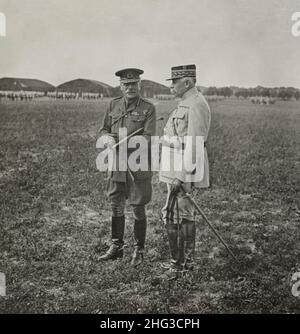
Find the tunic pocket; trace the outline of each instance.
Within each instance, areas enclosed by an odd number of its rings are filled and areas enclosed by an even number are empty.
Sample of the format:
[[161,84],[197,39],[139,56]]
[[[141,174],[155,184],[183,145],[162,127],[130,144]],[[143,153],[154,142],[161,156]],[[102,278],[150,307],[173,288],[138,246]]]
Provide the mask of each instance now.
[[147,118],[143,115],[129,115],[127,119],[126,118],[126,123],[127,129],[129,134],[143,127],[146,119]]
[[181,109],[178,109],[176,112],[172,117],[173,124],[175,128],[175,135],[181,136],[185,136],[187,132],[187,121],[185,117],[186,115],[186,111]]
[[112,132],[114,132],[118,133],[119,125],[120,127],[120,122],[122,121],[121,114],[114,111],[110,113],[111,120],[112,126]]
[[144,116],[146,115],[130,115],[129,118],[130,121],[135,122],[140,122],[138,123],[142,122],[145,122],[146,117]]

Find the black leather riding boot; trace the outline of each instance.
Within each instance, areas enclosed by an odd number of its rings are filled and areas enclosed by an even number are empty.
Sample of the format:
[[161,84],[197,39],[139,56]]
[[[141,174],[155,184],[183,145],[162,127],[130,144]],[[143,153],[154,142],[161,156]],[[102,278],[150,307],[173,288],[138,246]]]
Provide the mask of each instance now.
[[140,249],[144,249],[144,247],[146,236],[147,223],[146,219],[142,219],[144,220],[135,220],[134,223],[134,231],[135,247],[139,247]]
[[166,228],[167,228],[167,234],[169,242],[171,261],[171,266],[177,267],[180,270],[183,262],[184,256],[183,250],[184,248],[183,234],[182,227],[183,226],[179,225],[179,229],[177,224],[168,224]]
[[143,254],[144,247],[145,243],[146,235],[147,223],[146,219],[141,219],[143,220],[135,220],[134,223],[134,235],[135,243],[134,247],[135,247],[131,263],[132,266],[136,266],[142,263],[144,257]]
[[112,217],[111,233],[112,239],[112,244],[106,253],[100,257],[99,258],[100,261],[112,260],[116,260],[118,258],[122,258],[123,256],[123,244],[124,244],[123,240],[125,224],[125,217],[123,216],[121,217]]
[[195,247],[195,240],[196,232],[195,221],[191,221],[184,219],[183,218],[182,224],[184,240],[184,268],[188,270],[193,270],[194,265]]
[[111,229],[112,242],[117,245],[122,247],[124,243],[123,241],[125,225],[125,217],[123,216],[121,217],[112,217],[112,231]]

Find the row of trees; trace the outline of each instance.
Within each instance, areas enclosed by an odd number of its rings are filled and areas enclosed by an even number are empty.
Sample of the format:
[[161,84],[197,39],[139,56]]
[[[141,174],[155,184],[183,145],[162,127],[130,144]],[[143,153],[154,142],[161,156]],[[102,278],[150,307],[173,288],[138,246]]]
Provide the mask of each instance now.
[[223,87],[219,88],[215,87],[208,87],[203,90],[203,93],[208,96],[219,96],[230,97],[234,95],[234,91],[232,88],[228,87]]
[[278,98],[284,100],[288,100],[293,99],[300,100],[300,90],[293,87],[281,87],[269,88],[258,86],[254,88],[223,87],[219,88],[215,87],[210,87],[203,89],[203,94],[210,96],[218,96],[231,97],[231,96],[247,98],[260,96],[265,97],[274,98]]

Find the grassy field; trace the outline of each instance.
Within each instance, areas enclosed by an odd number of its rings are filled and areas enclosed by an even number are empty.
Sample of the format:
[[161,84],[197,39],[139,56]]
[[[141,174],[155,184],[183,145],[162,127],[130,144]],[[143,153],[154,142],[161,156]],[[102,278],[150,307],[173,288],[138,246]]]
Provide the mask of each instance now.
[[[167,239],[158,215],[166,195],[164,186],[158,183],[157,174],[153,179],[154,197],[147,209],[149,219],[146,258],[145,264],[138,271],[129,266],[133,243],[130,207],[128,208],[126,232],[127,247],[124,260],[104,264],[97,261],[98,252],[104,251],[109,243],[110,231],[110,210],[105,198],[105,176],[96,170],[95,163],[97,152],[95,145],[97,134],[107,101],[75,102],[60,101],[18,102],[0,102],[0,271],[7,275],[7,297],[0,297],[0,313],[262,313],[300,313],[300,301],[291,294],[291,276],[300,264],[299,157],[300,102],[279,102],[270,106],[253,105],[248,101],[226,100],[212,104],[212,124],[208,147],[212,187],[197,194],[196,199],[214,225],[238,256],[240,262],[234,263],[222,246],[200,218],[197,222],[197,266],[193,277],[182,278],[175,282],[158,282],[155,277],[162,272],[160,264],[169,260]],[[159,115],[167,115],[173,108],[175,102],[158,102],[157,109]]]

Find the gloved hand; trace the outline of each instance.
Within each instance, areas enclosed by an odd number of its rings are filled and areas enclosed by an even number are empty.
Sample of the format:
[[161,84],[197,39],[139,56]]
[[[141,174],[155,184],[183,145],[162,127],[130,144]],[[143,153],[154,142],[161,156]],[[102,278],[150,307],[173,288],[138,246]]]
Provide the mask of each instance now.
[[176,178],[172,180],[171,185],[171,190],[174,194],[178,194],[180,191],[183,184],[184,183],[180,180]]

